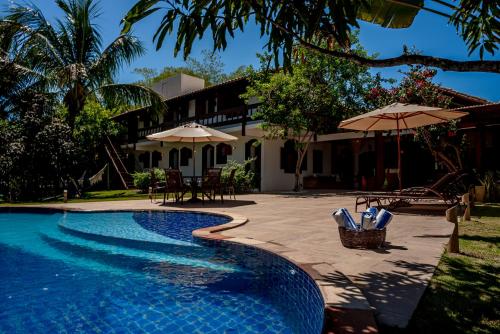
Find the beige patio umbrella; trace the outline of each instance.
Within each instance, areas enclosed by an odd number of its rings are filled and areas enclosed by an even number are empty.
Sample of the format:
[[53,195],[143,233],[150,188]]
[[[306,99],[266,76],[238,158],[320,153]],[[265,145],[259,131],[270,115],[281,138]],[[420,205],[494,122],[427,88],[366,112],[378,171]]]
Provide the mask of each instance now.
[[401,129],[408,129],[446,122],[462,117],[468,114],[467,112],[462,112],[454,110],[432,107],[410,104],[398,103],[394,103],[372,111],[340,122],[339,128],[349,129],[363,131],[390,130],[397,130],[398,167],[399,188],[402,190],[401,165],[400,133]]
[[179,142],[192,143],[193,159],[193,177],[195,174],[195,143],[214,142],[224,142],[237,140],[238,138],[228,134],[193,122],[168,130],[150,135],[146,137],[149,140],[167,142]]

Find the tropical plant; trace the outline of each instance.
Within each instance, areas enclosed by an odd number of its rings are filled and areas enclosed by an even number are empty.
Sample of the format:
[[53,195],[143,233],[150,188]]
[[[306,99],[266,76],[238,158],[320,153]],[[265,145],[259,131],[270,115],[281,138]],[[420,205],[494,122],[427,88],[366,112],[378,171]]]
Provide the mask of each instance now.
[[23,199],[37,199],[63,192],[61,188],[78,163],[76,149],[71,134],[71,130],[62,118],[58,116],[52,107],[53,101],[48,100],[44,95],[34,95],[29,97],[25,95],[25,103],[18,106],[23,111],[15,111],[23,115],[22,117],[0,121],[0,193],[10,200]]
[[[241,96],[248,101],[256,97],[260,100],[261,104],[254,117],[262,120],[262,127],[266,132],[268,138],[293,139],[297,153],[294,190],[298,191],[300,187],[301,166],[310,144],[318,134],[326,133],[334,131],[341,120],[366,110],[364,97],[369,89],[379,84],[380,79],[376,76],[372,76],[365,67],[359,66],[349,61],[329,57],[309,50],[303,47],[298,47],[293,50],[298,56],[293,63],[290,71],[281,70],[269,72],[267,67],[270,57],[261,56],[262,67],[257,71],[250,71],[249,84],[246,93]],[[354,48],[359,55],[366,53],[357,43]]]
[[18,42],[11,30],[7,29],[0,29],[0,118],[14,117],[19,115],[13,115],[14,110],[23,110],[23,108],[18,108],[28,98],[32,96],[34,92],[40,92],[44,82],[44,76],[32,69],[26,49],[20,47]]
[[254,172],[247,167],[252,163],[252,159],[248,159],[242,163],[239,163],[233,160],[228,161],[226,165],[222,169],[221,179],[223,184],[227,184],[229,179],[230,174],[232,170],[235,170],[234,181],[235,193],[242,193],[247,192],[252,189],[257,187],[256,182],[256,176]]
[[[93,165],[97,160],[102,163],[102,159],[98,159],[102,149],[102,143],[106,136],[113,137],[119,134],[124,128],[118,123],[113,121],[111,117],[119,113],[121,109],[108,109],[104,107],[96,101],[88,99],[82,111],[77,116],[75,120],[75,126],[73,130],[73,138],[75,143],[79,148],[81,157],[86,166],[81,166],[91,170],[96,170],[102,168],[102,165],[97,166]],[[64,107],[60,114],[64,115],[67,111]]]
[[[445,108],[449,106],[451,102],[451,98],[445,95],[438,84],[433,83],[433,79],[437,72],[434,70],[420,66],[411,66],[408,72],[403,72],[405,75],[399,84],[390,88],[386,88],[380,85],[371,89],[367,96],[367,101],[372,105],[371,109],[385,106],[392,103],[397,102]],[[463,169],[462,154],[463,150],[462,148],[466,143],[466,139],[463,135],[457,134],[457,121],[433,125],[416,129],[416,134],[415,138],[428,148],[437,161],[445,166],[450,172],[454,172]]]
[[[255,0],[251,1],[228,0],[195,1],[175,0],[138,0],[123,20],[123,31],[128,32],[134,23],[162,9],[165,13],[154,36],[157,48],[161,48],[167,34],[176,33],[177,37],[174,49],[175,55],[181,50],[186,58],[190,54],[194,41],[208,31],[212,33],[214,49],[226,49],[227,39],[235,37],[235,33],[243,30],[251,20],[260,28],[261,36],[267,39],[268,51],[272,53],[276,65],[282,60],[285,67],[292,66],[293,48],[297,44],[323,54],[352,61],[360,65],[375,67],[387,67],[400,65],[419,64],[454,71],[477,71],[500,72],[500,61],[491,61],[483,60],[484,50],[492,55],[498,50],[500,9],[497,1],[485,0],[461,0],[458,4],[449,0],[432,0],[433,7],[425,6],[423,0],[356,0],[302,1]],[[451,22],[456,28],[458,33],[467,44],[470,52],[479,50],[480,60],[468,61],[459,61],[426,55],[406,53],[396,57],[384,59],[377,59],[350,52],[352,29],[360,29],[359,20],[367,21],[389,28],[406,28],[412,25],[415,17],[421,10],[443,17],[443,26]]]
[[[99,13],[96,0],[56,0],[55,2],[65,15],[64,19],[58,20],[53,25],[46,19],[41,9],[35,6],[15,5],[10,6],[5,16],[0,22],[0,35],[9,41],[8,45],[2,45],[2,54],[11,66],[25,68],[30,72],[36,73],[41,79],[36,82],[44,84],[44,91],[57,93],[68,110],[67,117],[68,124],[73,128],[77,117],[83,110],[88,98],[92,98],[109,106],[120,104],[150,104],[158,110],[162,106],[160,97],[151,90],[141,85],[114,83],[115,76],[123,65],[128,64],[145,52],[143,46],[135,37],[128,33],[120,35],[106,47],[102,49],[102,38],[94,22]],[[9,49],[4,47],[11,45]]]
[[[151,186],[151,172],[149,171],[145,171],[143,172],[136,172],[132,174],[134,185],[137,188],[142,192],[147,192],[149,187]],[[165,174],[163,170],[161,169],[155,168],[154,171],[155,176],[156,180],[161,181],[165,181]]]
[[496,179],[500,179],[500,172],[498,171],[490,171],[492,170],[485,172],[483,176],[479,176],[478,179],[481,184],[481,185],[485,187],[485,201],[490,202],[494,202],[496,199]]

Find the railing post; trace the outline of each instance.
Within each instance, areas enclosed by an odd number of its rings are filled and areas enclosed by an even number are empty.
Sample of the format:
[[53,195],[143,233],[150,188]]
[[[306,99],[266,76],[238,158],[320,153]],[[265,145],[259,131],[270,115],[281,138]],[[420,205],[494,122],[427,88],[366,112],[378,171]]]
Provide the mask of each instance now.
[[246,129],[247,111],[247,106],[245,105],[242,111],[242,136],[245,136],[246,134]]
[[448,252],[453,253],[459,253],[459,244],[458,223],[458,210],[457,206],[452,207],[447,210],[446,211],[446,217],[447,221],[452,223],[454,224],[454,228],[452,234],[448,243],[447,248]]
[[471,194],[467,193],[462,196],[462,202],[465,206],[465,208],[462,220],[465,221],[470,221],[470,195]]

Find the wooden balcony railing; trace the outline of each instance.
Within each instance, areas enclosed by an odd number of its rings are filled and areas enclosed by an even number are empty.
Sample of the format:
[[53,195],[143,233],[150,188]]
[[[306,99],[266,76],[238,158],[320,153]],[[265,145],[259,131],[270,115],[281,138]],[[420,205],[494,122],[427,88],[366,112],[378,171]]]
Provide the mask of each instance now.
[[175,127],[192,122],[196,122],[204,126],[215,127],[241,123],[243,128],[247,121],[251,120],[258,108],[258,104],[255,104],[247,106],[240,106],[232,108],[227,108],[215,113],[182,119],[178,121],[167,122],[157,125],[145,128],[142,128],[137,131],[137,139],[143,139],[148,135],[174,128]]

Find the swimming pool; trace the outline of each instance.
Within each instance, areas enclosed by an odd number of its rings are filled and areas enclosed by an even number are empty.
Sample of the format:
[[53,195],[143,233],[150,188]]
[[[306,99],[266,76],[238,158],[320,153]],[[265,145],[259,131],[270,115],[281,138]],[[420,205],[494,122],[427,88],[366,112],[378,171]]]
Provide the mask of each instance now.
[[179,211],[109,212],[7,211],[0,211],[0,329],[0,333],[254,333],[320,333],[323,325],[323,299],[314,281],[298,267],[280,257],[259,249],[230,243],[194,240],[190,232],[195,229],[222,224],[230,220],[224,216]]

